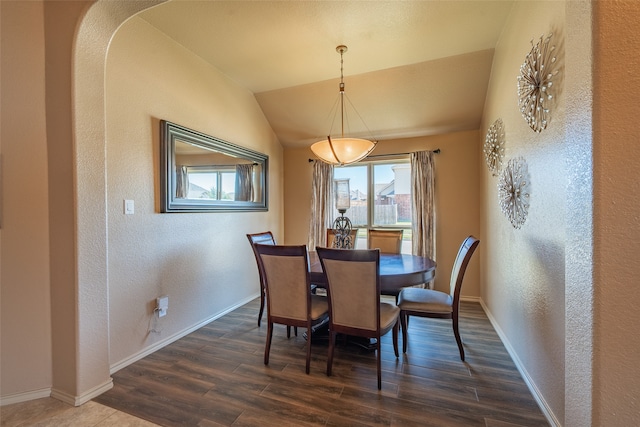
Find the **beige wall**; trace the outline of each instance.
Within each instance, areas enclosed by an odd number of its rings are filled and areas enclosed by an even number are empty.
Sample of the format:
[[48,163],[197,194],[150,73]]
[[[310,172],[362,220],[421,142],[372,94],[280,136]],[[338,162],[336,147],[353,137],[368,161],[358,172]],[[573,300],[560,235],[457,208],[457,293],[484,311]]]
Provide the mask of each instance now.
[[[110,362],[112,367],[126,364],[159,343],[258,296],[256,263],[244,234],[270,229],[280,238],[282,234],[282,149],[252,94],[139,18],[132,18],[119,29],[110,46],[107,59],[106,79],[108,263]],[[269,155],[270,187],[269,212],[159,214],[159,119],[164,119]],[[153,309],[156,296],[169,295],[169,314],[154,323]],[[135,215],[123,215],[123,199],[132,199],[135,203]],[[161,333],[149,333],[153,327]]]
[[595,228],[593,242],[595,266],[594,343],[594,425],[612,426],[640,425],[640,370],[637,362],[640,351],[640,311],[638,307],[640,299],[638,251],[640,247],[640,188],[637,162],[640,158],[640,127],[637,120],[640,115],[640,82],[637,71],[640,67],[640,34],[637,29],[640,22],[640,2],[632,1],[594,1],[594,34],[598,34],[593,44],[596,61],[593,73],[593,151],[594,171],[593,192]]
[[521,115],[517,104],[516,77],[527,53],[540,36],[552,33],[557,55],[560,59],[556,67],[563,67],[565,2],[518,2],[514,7],[501,36],[496,50],[481,129],[484,135],[495,119],[502,118],[505,130],[505,161],[522,156],[528,165],[530,186],[530,205],[528,217],[521,229],[514,229],[500,209],[497,192],[498,177],[493,177],[484,163],[481,170],[482,204],[482,236],[485,244],[481,253],[482,267],[482,298],[503,340],[520,366],[526,380],[539,390],[546,411],[560,422],[564,421],[564,358],[565,207],[567,180],[565,160],[565,98],[562,93],[564,73],[560,72],[552,89],[556,95],[549,127],[539,134],[531,130]]
[[4,396],[26,391],[35,392],[43,391],[47,396],[51,383],[51,303],[49,285],[49,242],[46,126],[44,88],[44,22],[43,5],[39,2],[13,2],[1,1],[0,5],[2,98],[1,103],[1,131],[2,203],[0,241],[1,270],[0,343],[0,388]]
[[[479,172],[479,136],[477,131],[468,131],[442,135],[384,141],[380,141],[372,154],[377,155],[383,154],[404,153],[413,151],[441,149],[441,153],[435,156],[435,185],[436,223],[436,260],[438,265],[436,274],[435,289],[448,291],[450,274],[458,248],[466,236],[473,234],[479,237],[479,189],[477,176]],[[311,193],[312,165],[307,159],[315,158],[309,148],[303,149],[285,149],[284,157],[285,182],[285,235],[286,243],[306,244],[310,217],[309,210]],[[470,263],[463,289],[463,297],[480,297],[479,278],[479,262],[476,256]]]

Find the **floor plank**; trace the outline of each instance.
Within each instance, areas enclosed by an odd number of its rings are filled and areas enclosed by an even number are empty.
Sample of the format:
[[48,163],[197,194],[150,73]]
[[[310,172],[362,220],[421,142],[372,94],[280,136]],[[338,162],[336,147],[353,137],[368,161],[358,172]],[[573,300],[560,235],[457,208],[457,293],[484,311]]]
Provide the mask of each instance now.
[[287,340],[284,326],[275,326],[269,366],[263,364],[266,324],[259,328],[256,323],[259,301],[255,300],[114,374],[114,388],[93,400],[104,405],[163,426],[411,426],[549,426],[479,304],[466,302],[461,303],[460,326],[467,358],[466,362],[461,362],[449,320],[410,318],[408,353],[395,358],[390,333],[382,338],[382,391],[377,390],[375,353],[351,344],[339,343],[334,355],[333,376],[326,377],[327,345],[321,342],[313,343],[310,375],[305,374],[306,342],[301,331]]

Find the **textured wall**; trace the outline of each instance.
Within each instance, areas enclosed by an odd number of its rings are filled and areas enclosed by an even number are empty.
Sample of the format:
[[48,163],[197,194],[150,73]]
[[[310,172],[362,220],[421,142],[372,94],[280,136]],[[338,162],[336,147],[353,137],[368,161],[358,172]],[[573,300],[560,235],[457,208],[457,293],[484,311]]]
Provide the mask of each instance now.
[[3,398],[22,392],[35,392],[51,388],[51,336],[49,278],[49,244],[46,129],[44,86],[44,59],[43,6],[41,2],[0,2],[1,29],[2,97],[1,111],[2,199],[0,250],[1,316],[0,347],[2,351],[0,370],[0,388]]
[[593,92],[594,226],[595,295],[594,334],[594,425],[613,426],[640,425],[640,370],[637,362],[640,349],[640,335],[637,330],[640,320],[640,288],[637,284],[640,264],[637,257],[640,246],[640,192],[637,162],[640,157],[640,128],[637,123],[640,112],[640,78],[637,71],[640,67],[640,33],[637,29],[640,21],[640,3],[635,1],[602,1],[594,3],[594,50],[595,63]]
[[565,159],[565,120],[563,88],[564,73],[559,74],[553,89],[556,94],[550,126],[540,134],[533,132],[521,116],[517,103],[516,78],[526,55],[541,35],[553,34],[559,59],[557,67],[563,67],[565,2],[516,2],[496,49],[482,126],[482,141],[490,125],[498,118],[502,118],[505,128],[505,161],[522,155],[528,164],[531,190],[529,216],[520,230],[513,228],[498,206],[498,178],[492,177],[484,163],[482,169],[482,268],[482,297],[504,340],[525,373],[525,378],[539,390],[547,410],[561,422],[564,418],[564,360],[565,210],[567,178]]
[[[123,363],[161,341],[258,295],[258,281],[254,258],[244,234],[270,229],[281,239],[282,203],[282,150],[252,94],[139,18],[132,18],[119,29],[110,46],[106,70],[107,164],[107,187],[110,361],[112,366]],[[254,213],[193,213],[159,214],[159,119],[164,119],[269,155],[270,188],[269,211]],[[154,322],[153,309],[156,296],[169,295],[168,315]],[[123,199],[135,200],[135,215],[123,215]],[[151,328],[163,331],[159,333],[148,333]]]

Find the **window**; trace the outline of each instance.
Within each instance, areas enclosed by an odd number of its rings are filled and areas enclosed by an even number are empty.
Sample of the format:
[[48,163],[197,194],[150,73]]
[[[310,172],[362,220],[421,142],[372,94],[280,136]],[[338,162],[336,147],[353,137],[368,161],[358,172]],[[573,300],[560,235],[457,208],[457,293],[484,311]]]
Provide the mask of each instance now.
[[234,200],[236,174],[235,167],[230,167],[190,166],[187,168],[188,172],[189,189],[187,199],[193,199],[228,200]]
[[[344,214],[350,219],[353,227],[359,229],[355,248],[362,249],[367,248],[367,230],[371,228],[400,228],[404,229],[403,236],[402,253],[410,254],[412,249],[411,240],[411,190],[412,192],[410,162],[408,158],[365,162],[334,168],[334,180],[349,180],[350,206]],[[340,215],[334,208],[332,221]]]

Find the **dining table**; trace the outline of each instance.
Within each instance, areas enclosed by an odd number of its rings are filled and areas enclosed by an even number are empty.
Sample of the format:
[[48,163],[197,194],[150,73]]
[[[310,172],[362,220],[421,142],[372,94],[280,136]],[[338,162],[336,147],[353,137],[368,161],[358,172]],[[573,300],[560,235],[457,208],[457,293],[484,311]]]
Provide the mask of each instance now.
[[[380,271],[381,293],[387,293],[398,291],[404,287],[419,285],[432,281],[435,276],[436,263],[431,258],[407,254],[402,254],[380,253]],[[309,252],[310,275],[311,283],[321,287],[327,283],[326,277],[324,273],[318,255],[314,250]]]

